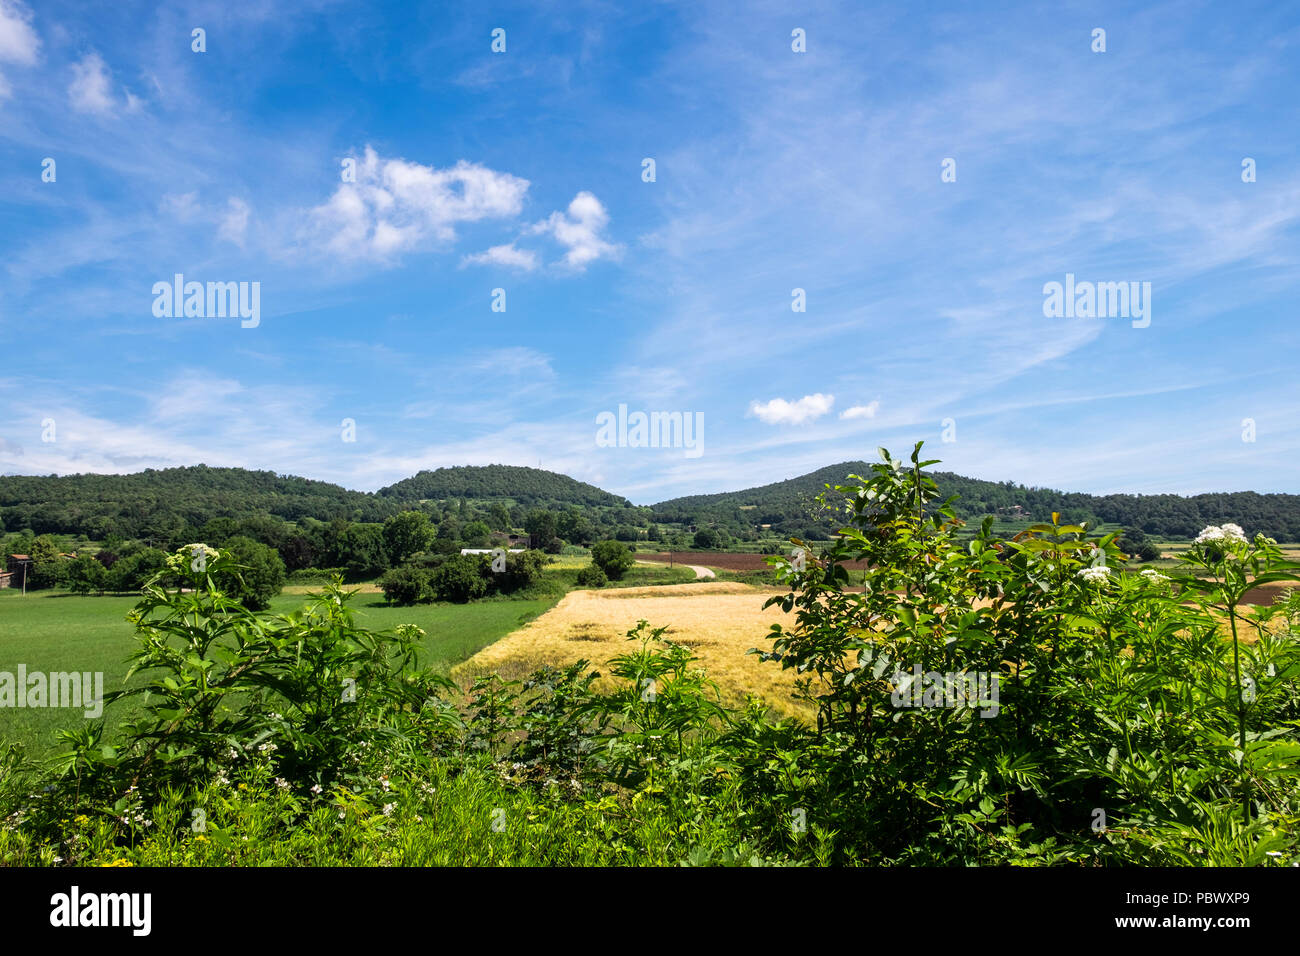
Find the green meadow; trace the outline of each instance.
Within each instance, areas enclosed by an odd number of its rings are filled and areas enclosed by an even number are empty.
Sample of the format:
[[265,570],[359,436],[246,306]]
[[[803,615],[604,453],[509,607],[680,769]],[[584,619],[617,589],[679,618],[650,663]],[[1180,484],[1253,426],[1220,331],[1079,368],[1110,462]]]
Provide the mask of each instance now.
[[[10,589],[0,590],[0,671],[15,672],[21,663],[31,672],[77,671],[104,672],[104,691],[123,688],[128,667],[127,659],[136,647],[133,628],[125,618],[137,598],[80,596],[51,591],[23,594]],[[352,601],[358,625],[369,630],[391,630],[402,624],[415,624],[424,630],[425,663],[442,673],[555,605],[557,596],[463,604],[435,604],[400,607],[385,605],[382,595],[361,593]],[[19,709],[0,707],[0,741],[21,742],[32,756],[46,756],[57,749],[56,731],[77,727],[85,720],[83,711],[68,709]],[[303,605],[306,594],[280,594],[272,601],[271,614],[284,614]],[[109,720],[114,726],[134,711],[134,700],[115,706]]]

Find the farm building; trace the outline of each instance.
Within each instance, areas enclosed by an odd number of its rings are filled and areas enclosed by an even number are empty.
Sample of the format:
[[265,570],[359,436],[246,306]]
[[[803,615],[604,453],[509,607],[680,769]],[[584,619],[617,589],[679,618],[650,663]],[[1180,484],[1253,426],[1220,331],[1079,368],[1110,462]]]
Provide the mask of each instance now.
[[32,561],[29,555],[21,554],[10,554],[8,561],[9,570],[2,573],[7,576],[7,581],[0,583],[0,587],[20,587],[24,585],[28,567]]

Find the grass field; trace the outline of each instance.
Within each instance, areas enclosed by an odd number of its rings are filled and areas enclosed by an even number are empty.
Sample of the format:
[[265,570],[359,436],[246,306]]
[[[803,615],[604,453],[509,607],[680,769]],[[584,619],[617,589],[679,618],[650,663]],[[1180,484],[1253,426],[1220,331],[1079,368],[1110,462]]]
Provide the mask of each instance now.
[[[23,597],[18,591],[0,590],[0,671],[14,672],[21,663],[30,671],[103,671],[105,691],[121,688],[127,669],[126,658],[135,649],[134,630],[124,618],[136,599],[127,597],[82,597],[59,592],[35,592]],[[362,592],[352,600],[359,626],[375,630],[388,630],[409,622],[425,629],[425,662],[442,673],[555,605],[557,597],[504,601],[487,601],[468,605],[434,604],[402,608],[385,605],[380,594]],[[55,731],[79,726],[85,718],[82,710],[0,708],[0,741],[22,742],[33,756],[47,755],[57,747]],[[273,599],[270,613],[285,613],[303,605],[303,593],[287,593]],[[115,725],[131,712],[129,702],[106,713],[110,725]]]

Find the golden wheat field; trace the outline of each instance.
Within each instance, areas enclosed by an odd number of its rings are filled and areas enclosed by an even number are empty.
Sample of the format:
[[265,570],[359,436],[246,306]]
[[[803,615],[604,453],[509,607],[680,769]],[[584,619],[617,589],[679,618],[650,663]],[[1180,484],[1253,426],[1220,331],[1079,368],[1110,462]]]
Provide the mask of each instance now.
[[781,590],[731,582],[704,582],[666,586],[646,586],[605,591],[583,590],[569,592],[552,610],[483,650],[454,669],[452,675],[465,681],[483,673],[495,672],[507,679],[523,678],[542,665],[566,666],[584,658],[604,674],[606,661],[633,648],[625,637],[643,618],[653,627],[669,627],[665,637],[691,648],[702,666],[721,688],[723,699],[729,705],[742,704],[747,693],[760,696],[779,714],[804,715],[803,706],[789,697],[793,686],[793,673],[745,652],[754,647],[771,649],[767,635],[772,622],[793,623],[778,607],[763,609],[764,600]]

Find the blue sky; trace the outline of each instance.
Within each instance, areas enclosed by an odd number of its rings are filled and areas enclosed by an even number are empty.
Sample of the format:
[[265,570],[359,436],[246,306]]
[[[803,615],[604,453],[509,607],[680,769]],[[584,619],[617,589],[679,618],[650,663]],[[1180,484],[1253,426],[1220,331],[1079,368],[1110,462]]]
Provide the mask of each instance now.
[[[979,477],[1094,492],[1300,491],[1300,387],[1296,303],[1300,298],[1300,11],[1274,3],[1065,4],[631,4],[29,4],[0,0],[0,473],[120,472],[201,462],[300,474],[370,491],[427,467],[496,463],[542,465],[643,502],[760,484],[924,439],[944,468]],[[1043,286],[1070,273],[1085,281],[1151,283],[1150,326],[1135,329],[1127,318],[1045,317]],[[196,282],[259,282],[261,319],[155,317],[153,286],[179,273]],[[703,415],[703,449],[598,447],[595,417],[619,408]],[[1255,160],[1256,182],[1242,182],[1242,159]],[[805,289],[806,312],[792,311],[793,289]],[[505,312],[492,311],[493,289],[505,289]],[[204,29],[206,52],[193,52],[193,29]],[[643,181],[643,159],[655,159],[655,182]]]

